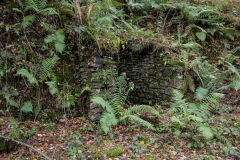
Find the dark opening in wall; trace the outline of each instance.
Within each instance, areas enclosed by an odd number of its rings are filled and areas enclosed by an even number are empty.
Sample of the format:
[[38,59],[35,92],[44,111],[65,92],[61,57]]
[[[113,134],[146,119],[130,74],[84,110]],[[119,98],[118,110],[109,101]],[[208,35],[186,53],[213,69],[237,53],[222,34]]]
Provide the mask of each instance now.
[[118,64],[118,68],[119,72],[126,72],[128,79],[133,82],[135,86],[134,90],[130,93],[129,98],[131,102],[139,104],[154,104],[158,103],[159,104],[165,101],[171,100],[172,96],[172,88],[176,88],[181,89],[183,88],[182,71],[179,66],[176,66],[172,64],[167,64],[164,60],[164,56],[162,56],[165,51],[164,49],[154,49],[153,45],[149,45],[140,51],[133,51],[125,53],[120,56],[120,60]]

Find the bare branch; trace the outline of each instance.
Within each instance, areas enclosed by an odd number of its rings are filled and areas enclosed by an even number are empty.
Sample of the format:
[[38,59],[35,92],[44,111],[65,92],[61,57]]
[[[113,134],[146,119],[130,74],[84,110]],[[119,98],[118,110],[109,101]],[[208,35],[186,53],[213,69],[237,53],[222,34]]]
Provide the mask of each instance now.
[[32,146],[22,142],[12,139],[12,138],[0,135],[0,138],[2,138],[8,141],[9,140],[14,142],[18,144],[20,144],[29,148],[38,153],[42,156],[47,160],[54,160],[50,158],[40,151]]

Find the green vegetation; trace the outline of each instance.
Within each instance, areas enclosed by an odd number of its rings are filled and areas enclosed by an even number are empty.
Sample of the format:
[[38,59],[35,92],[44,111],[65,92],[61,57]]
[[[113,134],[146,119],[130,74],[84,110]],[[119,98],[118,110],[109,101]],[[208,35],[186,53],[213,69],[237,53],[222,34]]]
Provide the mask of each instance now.
[[[185,159],[213,159],[222,158],[239,159],[240,133],[240,59],[240,0],[234,0],[87,0],[1,0],[0,5],[0,135],[0,159],[38,159],[51,157],[55,159],[101,159],[122,157],[122,159]],[[155,103],[147,90],[140,87],[140,83],[145,84],[143,76],[149,76],[149,84],[144,88],[152,88],[157,95],[164,97],[162,101]],[[127,72],[123,71],[123,58],[129,66],[125,69],[135,73],[135,77],[130,77]],[[143,61],[137,71],[134,64],[129,64],[128,59],[138,64]],[[22,148],[24,145],[33,150],[38,147],[33,154]],[[155,55],[160,58],[159,63],[155,63]],[[168,70],[167,74],[161,74],[163,69]],[[140,103],[133,103],[132,96]],[[140,102],[150,102],[151,106]],[[158,80],[157,75],[161,75],[162,79]],[[151,58],[150,52],[156,54]],[[88,118],[96,120],[90,122]],[[19,145],[14,144],[20,141]],[[174,78],[170,77],[176,74]]]
[[126,78],[126,74],[124,72],[122,75],[117,78],[115,86],[112,100],[111,104],[110,104],[101,97],[94,97],[93,96],[92,101],[99,104],[103,107],[105,111],[102,114],[102,116],[100,120],[101,127],[105,133],[106,133],[111,130],[111,127],[118,124],[119,122],[126,123],[127,118],[128,119],[137,122],[149,128],[150,129],[155,130],[154,126],[150,123],[140,118],[138,115],[143,112],[149,112],[157,117],[160,117],[159,113],[153,108],[151,106],[143,105],[139,105],[131,106],[127,109],[124,109],[125,102],[127,98],[127,96],[130,90],[132,90],[134,86],[133,83],[129,83],[129,87],[127,84]]

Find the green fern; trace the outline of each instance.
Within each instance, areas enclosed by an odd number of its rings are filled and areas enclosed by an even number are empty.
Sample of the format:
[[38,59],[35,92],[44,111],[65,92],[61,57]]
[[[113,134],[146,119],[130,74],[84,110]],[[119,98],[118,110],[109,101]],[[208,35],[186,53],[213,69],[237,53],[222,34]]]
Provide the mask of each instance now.
[[55,15],[53,14],[57,15],[58,14],[56,10],[53,8],[46,8],[47,6],[47,0],[25,0],[25,5],[24,12],[26,12],[30,10],[32,10],[38,13],[45,15]]
[[[212,138],[213,138],[214,134],[211,128],[205,124],[206,120],[211,114],[211,112],[216,111],[216,109],[224,95],[220,93],[212,92],[214,93],[208,93],[211,92],[207,89],[200,87],[196,89],[196,98],[198,101],[191,103],[186,100],[181,92],[177,90],[173,90],[174,96],[174,100],[175,100],[172,104],[169,113],[175,115],[171,117],[172,122],[179,124],[180,129],[181,128],[189,129],[189,132],[193,132],[192,131],[200,133],[204,138],[208,140]],[[178,113],[179,115],[177,116],[174,114]]]
[[161,117],[158,111],[156,111],[153,107],[146,105],[136,105],[129,107],[130,108],[124,110],[121,114],[123,116],[132,115],[144,113],[149,112],[153,115],[157,117],[161,118]]
[[43,40],[47,43],[54,43],[54,46],[57,52],[62,53],[64,51],[65,47],[65,38],[63,30],[59,30],[54,34],[49,35]]
[[115,114],[115,111],[113,107],[106,101],[101,97],[96,96],[92,98],[91,101],[101,105],[102,106],[104,110],[106,110],[107,113]]
[[111,113],[104,112],[101,117],[100,121],[101,127],[105,133],[108,133],[111,129],[111,127],[116,125],[118,124],[118,120],[116,119],[115,114]]
[[39,75],[41,80],[47,80],[47,78],[55,79],[55,74],[53,70],[54,67],[59,59],[59,57],[55,55],[51,58],[49,58],[42,61],[42,64],[40,70],[40,75]]
[[56,82],[54,81],[47,81],[49,82],[45,82],[49,87],[49,91],[51,95],[53,95],[59,92],[58,91],[58,90],[56,86]]
[[29,15],[25,17],[24,18],[22,23],[22,27],[25,29],[33,23],[35,19],[35,16],[33,15]]
[[31,101],[28,101],[24,103],[21,109],[21,111],[26,113],[31,112],[33,112],[33,108],[32,103]]
[[125,122],[128,120],[133,120],[133,121],[149,128],[153,130],[155,130],[155,129],[152,124],[146,121],[139,117],[139,113],[140,114],[144,112],[148,112],[153,115],[159,117],[160,117],[159,113],[153,108],[151,106],[143,105],[139,105],[131,106],[127,109],[124,108],[128,94],[133,88],[133,84],[131,83],[128,84],[126,80],[126,75],[124,72],[123,74],[117,78],[113,94],[113,98],[111,102],[110,103],[104,100],[102,97],[96,96],[91,99],[92,102],[96,103],[101,105],[104,110],[100,120],[101,127],[105,133],[109,132],[111,130],[111,126],[117,125],[120,122]]
[[179,3],[175,5],[178,7],[176,8],[180,9],[180,10],[182,17],[180,18],[186,18],[189,24],[195,24],[197,22],[201,22],[203,24],[214,25],[216,24],[218,19],[220,19],[220,18],[219,14],[217,10],[211,7],[207,7],[199,6],[195,7],[185,3]]
[[198,126],[198,131],[202,134],[205,139],[212,139],[214,135],[212,129],[209,127],[203,125],[199,127]]
[[126,73],[122,73],[117,79],[115,84],[114,91],[113,95],[112,104],[115,109],[116,110],[120,111],[124,106],[127,99],[127,97],[130,91],[133,90],[134,86],[134,85],[131,81],[128,86],[128,83],[127,85],[126,77]]
[[138,123],[144,126],[149,128],[154,131],[156,130],[154,126],[149,122],[144,120],[138,116],[136,115],[126,115],[122,117],[120,117],[120,121],[123,121],[127,119],[132,120],[137,123]]
[[219,106],[221,100],[224,96],[224,94],[218,93],[211,93],[211,94],[205,97],[203,97],[205,98],[201,100],[200,103],[201,106],[205,106],[205,108],[209,108],[207,109],[213,112],[215,111],[217,106]]
[[233,77],[230,79],[231,83],[227,85],[220,88],[218,89],[221,90],[231,88],[235,89],[237,92],[240,88],[240,73],[236,67],[230,63],[229,62],[225,62],[228,64],[228,71],[227,69],[226,73],[233,73]]
[[29,70],[23,69],[19,69],[16,74],[16,76],[21,75],[22,77],[26,77],[28,81],[32,84],[34,84],[38,85],[38,81],[36,79],[32,74],[27,71]]

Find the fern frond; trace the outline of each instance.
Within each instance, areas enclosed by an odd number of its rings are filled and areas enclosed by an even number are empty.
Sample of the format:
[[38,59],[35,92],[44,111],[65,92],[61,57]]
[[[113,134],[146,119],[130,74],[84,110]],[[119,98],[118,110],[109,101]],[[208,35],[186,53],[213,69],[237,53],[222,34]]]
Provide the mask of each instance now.
[[123,112],[122,111],[122,116],[126,115],[130,115],[139,114],[147,112],[151,113],[151,114],[160,118],[161,117],[158,111],[153,108],[153,107],[146,105],[135,105],[127,109]]
[[172,114],[178,111],[184,113],[186,113],[187,112],[188,104],[186,101],[187,100],[183,98],[184,96],[182,92],[178,90],[174,89],[173,92],[173,97],[174,101],[171,105],[171,107],[169,111],[167,112],[171,114],[172,112]]
[[54,81],[49,81],[45,83],[49,86],[49,91],[51,95],[53,95],[57,93],[58,91],[57,87],[56,86],[56,82]]
[[196,91],[196,98],[199,100],[201,100],[208,94],[209,90],[205,88],[201,87],[198,87]]
[[37,12],[41,12],[39,11],[43,9],[47,6],[47,1],[45,0],[25,0],[25,6],[26,4],[25,11],[25,12],[29,10],[33,10]]
[[202,118],[207,118],[207,116],[210,116],[210,110],[208,106],[200,103],[189,103],[188,106],[188,114],[195,115]]
[[228,69],[238,77],[236,78],[239,78],[240,80],[240,73],[236,67],[230,63],[229,62],[225,62],[228,64]]
[[198,129],[198,131],[202,134],[205,139],[212,139],[214,135],[210,127],[204,126],[200,126]]
[[97,96],[94,97],[90,100],[95,103],[100,104],[103,108],[104,109],[105,109],[107,113],[115,114],[115,111],[113,107],[106,101],[101,97]]
[[64,51],[65,47],[65,36],[63,30],[59,29],[61,30],[59,30],[54,34],[49,35],[43,40],[47,43],[52,43],[53,41],[56,51],[58,51],[60,53],[62,53]]
[[184,96],[182,92],[178,90],[174,89],[173,92],[174,96],[174,100],[177,101],[178,101],[182,100]]
[[38,83],[36,79],[32,74],[27,71],[29,70],[23,69],[19,69],[16,74],[16,76],[21,75],[22,77],[26,77],[28,81],[32,84],[34,84],[38,85]]
[[42,80],[46,80],[47,78],[51,78],[55,76],[55,74],[53,70],[53,69],[59,59],[59,57],[55,55],[51,58],[49,58],[42,61],[42,64],[40,70],[40,79]]
[[47,6],[47,0],[25,0],[25,7],[24,12],[26,12],[30,10],[31,10],[44,15],[56,15],[59,13],[55,10],[57,9],[51,8],[46,8]]
[[234,88],[237,92],[240,88],[240,73],[236,67],[230,63],[229,62],[225,62],[228,64],[228,70],[225,72],[231,72],[235,75],[232,76],[234,77],[230,79],[231,83],[218,89],[219,90],[227,89],[230,88]]
[[112,102],[113,108],[118,112],[119,112],[124,109],[123,108],[125,104],[127,97],[129,93],[134,87],[133,83],[129,83],[129,87],[127,82],[126,79],[126,73],[122,73],[117,79],[114,89],[113,97]]
[[111,130],[111,126],[117,125],[118,121],[115,116],[114,114],[110,113],[104,112],[101,117],[100,122],[102,130],[106,133]]
[[46,8],[42,10],[38,13],[42,13],[41,14],[46,16],[49,15],[58,15],[58,11],[57,13],[56,9],[52,8]]
[[25,29],[33,23],[35,19],[35,16],[33,15],[29,15],[25,17],[24,18],[22,24],[23,28]]
[[120,121],[123,121],[127,119],[132,120],[137,123],[139,123],[144,126],[149,128],[154,131],[156,130],[154,126],[150,123],[147,121],[146,121],[139,117],[135,115],[126,115],[122,117],[121,116]]
[[215,110],[215,106],[218,106],[219,105],[221,100],[224,96],[224,94],[220,93],[213,93],[209,95],[204,97],[200,102],[201,107],[202,106],[207,106],[205,107],[209,108],[209,110],[213,111]]

